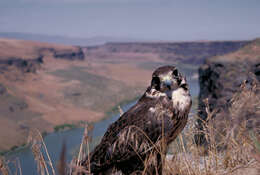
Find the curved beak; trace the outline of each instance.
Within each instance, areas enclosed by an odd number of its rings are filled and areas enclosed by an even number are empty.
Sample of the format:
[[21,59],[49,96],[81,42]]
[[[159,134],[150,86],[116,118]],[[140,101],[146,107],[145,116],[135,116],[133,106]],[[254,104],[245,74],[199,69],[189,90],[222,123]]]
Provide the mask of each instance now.
[[164,77],[163,76],[162,82],[164,86],[165,87],[166,87],[170,90],[173,84],[173,83],[172,79],[168,76]]
[[172,83],[172,80],[168,79],[167,79],[164,81],[163,82],[166,86],[167,87],[171,87]]

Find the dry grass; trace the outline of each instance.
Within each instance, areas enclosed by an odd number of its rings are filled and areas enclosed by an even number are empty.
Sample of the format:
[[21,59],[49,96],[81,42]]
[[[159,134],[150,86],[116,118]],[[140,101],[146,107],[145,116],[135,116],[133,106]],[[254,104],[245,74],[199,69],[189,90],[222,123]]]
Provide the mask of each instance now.
[[[31,132],[28,139],[28,143],[31,143],[31,149],[34,156],[34,158],[37,164],[37,169],[39,174],[42,175],[50,175],[50,174],[54,175],[56,174],[50,157],[46,146],[44,142],[43,138],[41,134],[38,130]],[[46,159],[45,157],[47,157],[47,161]],[[52,170],[49,170],[50,168]],[[45,155],[47,156],[44,156]],[[49,169],[48,168],[49,166]]]
[[[159,152],[162,156],[163,172],[164,175],[244,175],[256,175],[260,173],[260,139],[259,135],[260,131],[259,125],[253,123],[258,121],[251,121],[257,119],[260,109],[260,101],[257,94],[259,89],[254,84],[248,88],[246,82],[241,87],[241,91],[235,94],[234,94],[228,113],[222,114],[221,118],[217,118],[216,111],[210,111],[206,100],[207,121],[204,121],[204,130],[200,131],[195,125],[198,118],[195,114],[190,118],[186,127],[173,144],[170,151],[173,152],[165,157],[163,147],[159,150],[155,148],[155,152]],[[194,135],[202,132],[205,136],[208,145],[202,147],[195,144]],[[146,170],[153,160],[152,152],[148,159],[144,162],[145,170],[141,174],[149,174]],[[252,117],[247,117],[249,113]]]
[[[169,167],[164,167],[164,174],[193,175],[209,175],[244,174],[251,175],[260,173],[260,139],[259,135],[260,131],[260,127],[257,123],[260,112],[259,88],[254,83],[248,88],[246,81],[241,87],[241,91],[235,94],[232,99],[228,112],[224,113],[216,114],[216,111],[210,111],[206,100],[207,121],[204,121],[204,126],[202,131],[198,131],[195,125],[196,116],[190,119],[184,131],[175,142],[175,146],[170,160],[167,160]],[[194,135],[199,132],[202,132],[205,136],[207,143],[206,147],[200,147],[195,144]]]
[[[207,121],[204,121],[204,130],[200,131],[196,128],[196,115],[191,116],[185,129],[177,138],[170,148],[172,153],[162,157],[163,175],[244,175],[256,175],[260,173],[260,139],[259,135],[260,131],[259,125],[253,122],[254,117],[248,118],[248,114],[258,116],[260,109],[260,101],[257,94],[259,89],[254,85],[248,88],[245,82],[241,87],[241,91],[235,94],[232,100],[228,112],[224,115],[231,115],[223,117],[222,113],[219,119],[215,111],[210,111],[206,100]],[[88,174],[92,174],[84,168],[80,166],[80,162],[89,154],[89,144],[91,141],[91,136],[92,126],[86,126],[78,155],[74,158],[68,166],[65,155],[66,151],[65,144],[63,147],[59,164],[57,169],[60,175],[71,174],[71,175],[83,173]],[[45,144],[39,132],[32,132],[29,138],[33,154],[37,163],[38,173],[42,175],[56,174],[50,158]],[[23,175],[18,160],[15,164],[17,168],[16,173],[11,173],[8,167],[9,162],[2,158],[0,160],[0,172],[4,175],[15,174]],[[203,132],[207,141],[207,147],[196,146],[194,136],[199,132]],[[153,157],[151,153],[151,159],[147,159],[144,163],[146,170],[151,163]],[[162,155],[166,151],[163,149],[154,149]],[[147,174],[145,171],[140,174]],[[119,107],[121,114],[122,109]]]
[[82,173],[89,174],[90,174],[91,170],[90,171],[90,166],[89,166],[87,171],[86,168],[81,166],[80,164],[85,157],[88,157],[88,165],[90,165],[90,157],[89,152],[90,154],[89,145],[90,141],[91,143],[92,137],[92,133],[91,133],[93,129],[93,125],[88,125],[86,124],[85,126],[84,133],[82,137],[82,139],[79,151],[77,157],[76,157],[71,161],[70,166],[69,174],[72,175],[78,175]]
[[[257,174],[259,173],[256,167],[260,165],[260,161],[255,159],[253,155],[253,151],[259,158],[260,154],[260,150],[257,150],[249,135],[245,134],[246,129],[244,124],[238,128],[238,133],[234,137],[232,136],[227,139],[225,134],[222,136],[222,140],[218,141],[214,138],[218,138],[216,131],[213,126],[211,122],[205,124],[205,128],[210,131],[205,132],[207,140],[209,141],[207,148],[196,146],[194,138],[194,133],[198,132],[195,127],[187,128],[186,127],[186,131],[181,134],[176,142],[173,152],[174,152],[172,156],[168,156],[167,162],[167,166],[164,167],[164,174],[185,175],[214,175],[237,174],[244,174],[249,171],[256,171],[248,174]],[[188,122],[192,124],[194,123],[193,119]],[[258,144],[260,143],[258,140]],[[224,149],[220,149],[224,147]]]
[[0,157],[0,172],[4,175],[8,175],[10,171],[7,165],[9,163],[7,162],[6,161],[4,157]]

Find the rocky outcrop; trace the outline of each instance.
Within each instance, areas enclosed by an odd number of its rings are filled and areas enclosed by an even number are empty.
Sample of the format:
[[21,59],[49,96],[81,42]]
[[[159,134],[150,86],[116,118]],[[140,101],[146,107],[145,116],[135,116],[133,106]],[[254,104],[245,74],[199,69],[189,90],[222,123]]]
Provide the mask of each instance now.
[[61,50],[53,48],[40,48],[38,51],[39,53],[44,55],[45,53],[49,53],[53,55],[53,57],[58,59],[75,60],[84,60],[84,53],[80,47],[76,47],[73,49],[63,49]]
[[2,69],[2,70],[6,68],[6,66],[13,66],[17,68],[23,72],[23,73],[27,73],[32,72],[30,73],[35,73],[36,71],[40,66],[43,62],[43,56],[41,55],[38,57],[30,59],[14,58],[14,57],[3,60],[0,60],[0,69]]
[[[205,62],[199,69],[199,82],[200,86],[199,101],[199,110],[198,114],[200,118],[198,121],[198,128],[203,131],[203,123],[208,120],[208,113],[213,111],[213,118],[217,121],[221,121],[225,120],[241,122],[247,120],[248,122],[247,128],[250,129],[260,126],[260,113],[259,109],[260,105],[259,99],[260,95],[259,85],[260,77],[260,59],[258,55],[251,55],[254,58],[250,58],[250,50],[246,50],[247,52],[246,57],[242,57],[245,50],[234,54],[208,59]],[[197,143],[205,143],[205,138],[203,134],[199,134],[195,136]],[[234,108],[234,104],[239,103],[233,100],[240,96],[245,96],[239,99],[240,100],[241,106]],[[238,55],[243,58],[242,60],[233,56]],[[207,106],[209,110],[207,112],[206,108]],[[205,103],[205,99],[207,99],[207,103]],[[247,96],[244,95],[248,92]],[[241,111],[238,114],[237,111]]]
[[78,46],[77,51],[61,51],[63,52],[55,51],[54,49],[53,55],[55,58],[60,59],[75,60],[84,60],[84,54],[81,48],[80,49]]
[[53,57],[57,59],[74,60],[84,60],[84,54],[81,48],[78,47],[74,50],[60,50],[52,48],[42,48],[37,51],[39,56],[38,56],[34,58],[25,58],[27,59],[16,57],[10,57],[2,59],[0,59],[0,73],[3,73],[7,68],[12,66],[16,68],[24,73],[35,73],[40,67],[40,65],[44,63],[44,56],[45,56],[47,52],[52,54]]
[[256,64],[253,66],[253,71],[257,77],[258,81],[260,81],[260,62]]
[[204,120],[206,115],[205,112],[205,107],[203,101],[204,99],[208,98],[209,104],[211,110],[215,109],[224,110],[227,108],[227,102],[230,101],[234,93],[240,90],[240,87],[245,80],[249,80],[253,74],[249,74],[249,72],[254,72],[253,67],[255,66],[246,62],[234,63],[227,63],[208,61],[199,68],[199,77],[200,91],[199,98],[200,104],[199,106],[200,112],[199,114]]

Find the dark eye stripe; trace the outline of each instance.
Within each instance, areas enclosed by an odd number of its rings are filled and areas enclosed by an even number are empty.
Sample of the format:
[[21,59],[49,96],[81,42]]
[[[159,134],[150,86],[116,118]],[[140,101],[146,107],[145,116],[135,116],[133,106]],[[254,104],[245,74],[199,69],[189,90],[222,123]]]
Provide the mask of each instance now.
[[155,89],[159,91],[160,89],[160,78],[158,77],[153,77],[152,79],[151,86],[155,88]]
[[175,69],[172,74],[175,76],[178,76],[178,71],[179,70]]

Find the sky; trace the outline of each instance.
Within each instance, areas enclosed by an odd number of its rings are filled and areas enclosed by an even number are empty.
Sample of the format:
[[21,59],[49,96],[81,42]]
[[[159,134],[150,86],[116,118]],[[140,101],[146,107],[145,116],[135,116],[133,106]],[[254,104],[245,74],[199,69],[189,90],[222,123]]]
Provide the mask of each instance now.
[[56,35],[72,37],[87,38],[103,36],[110,37],[119,37],[149,40],[169,40],[173,41],[196,40],[230,40],[253,39],[260,36],[260,0],[164,0],[0,0],[0,32],[15,32],[39,34]]

